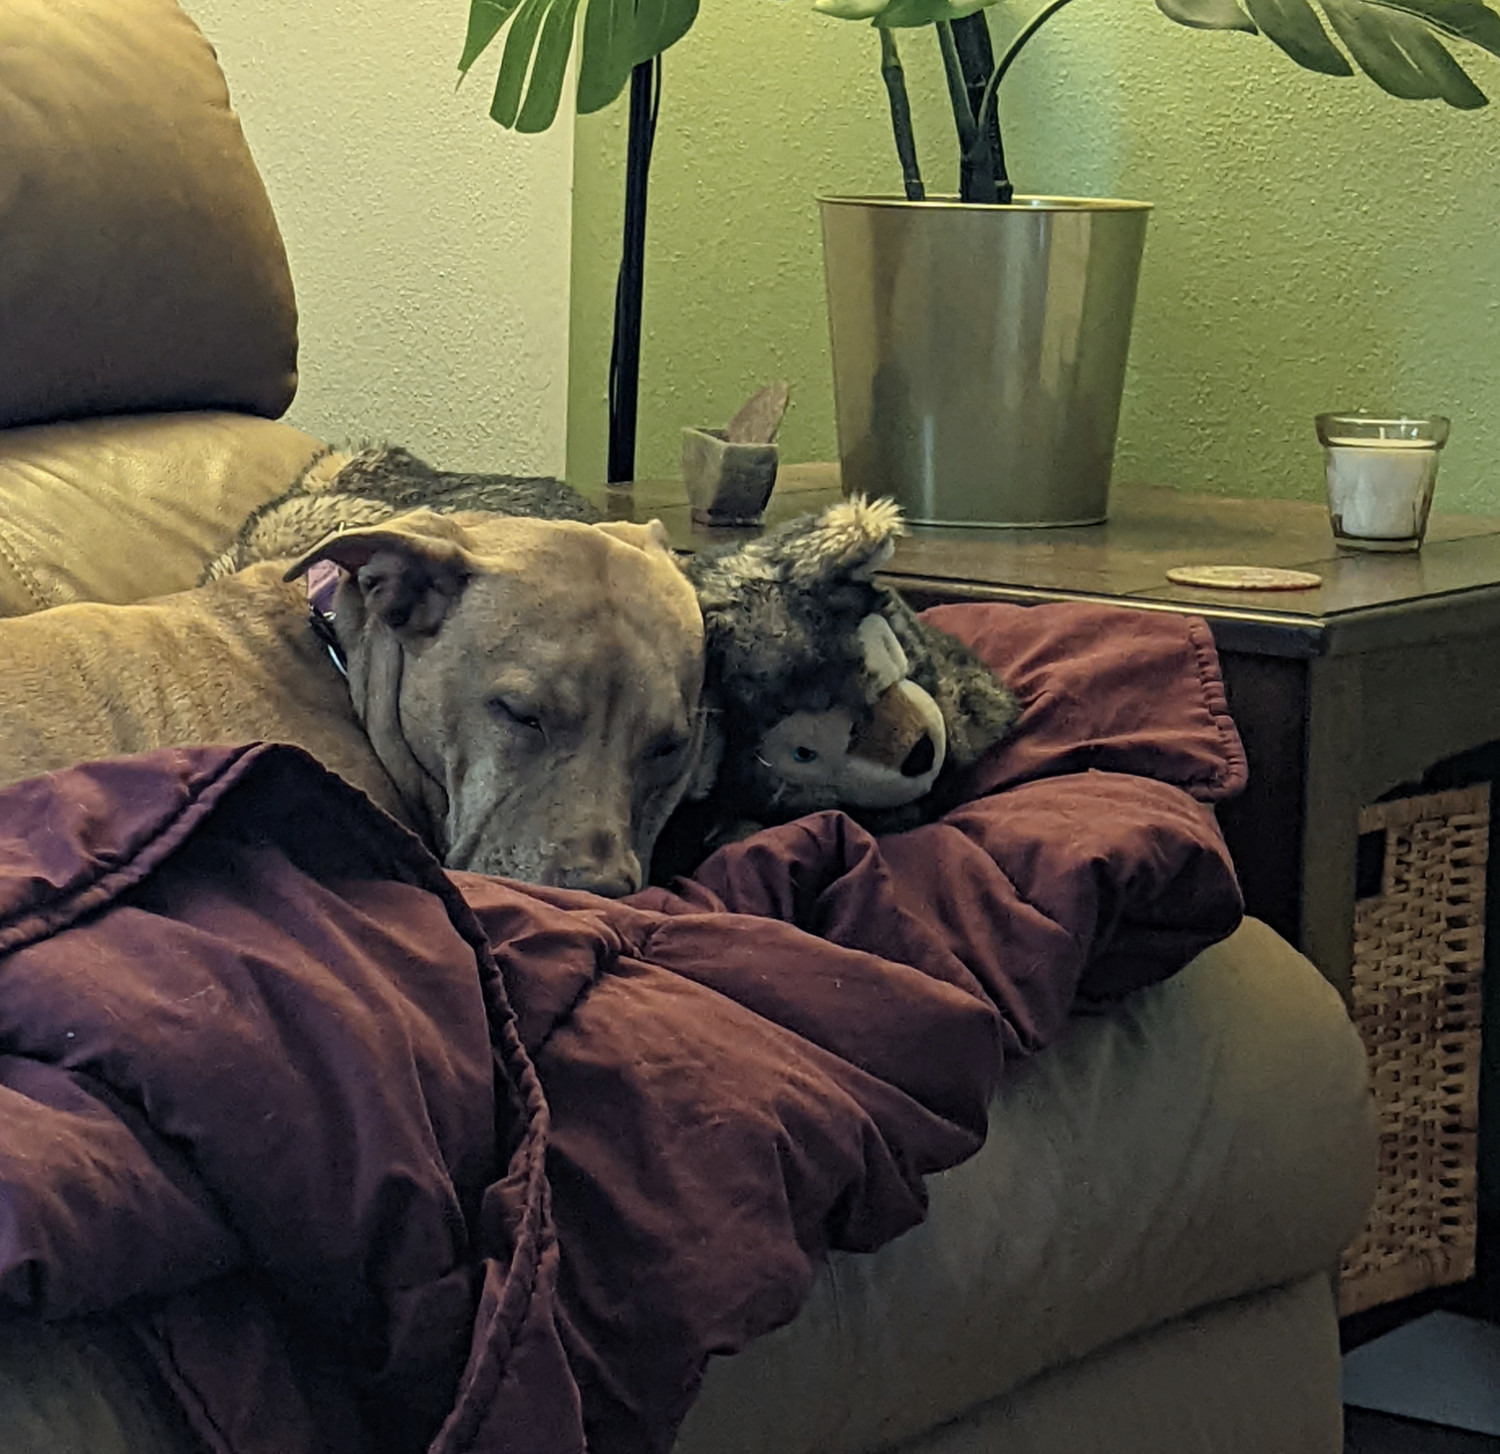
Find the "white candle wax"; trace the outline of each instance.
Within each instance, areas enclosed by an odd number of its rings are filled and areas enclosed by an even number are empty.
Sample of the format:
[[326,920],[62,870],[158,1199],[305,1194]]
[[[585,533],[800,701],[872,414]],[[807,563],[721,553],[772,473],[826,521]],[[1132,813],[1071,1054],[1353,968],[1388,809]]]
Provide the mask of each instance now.
[[1352,537],[1387,540],[1411,539],[1420,535],[1425,511],[1435,480],[1439,452],[1427,441],[1394,440],[1349,442],[1328,441],[1326,473],[1330,513],[1342,534]]

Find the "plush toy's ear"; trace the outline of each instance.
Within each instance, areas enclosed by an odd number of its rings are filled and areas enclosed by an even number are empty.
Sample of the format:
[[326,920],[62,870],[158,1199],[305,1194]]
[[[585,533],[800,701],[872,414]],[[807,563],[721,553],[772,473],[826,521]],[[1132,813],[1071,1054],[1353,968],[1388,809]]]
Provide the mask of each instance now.
[[834,604],[830,598],[844,586],[867,587],[875,572],[890,559],[897,538],[905,532],[900,510],[893,501],[854,497],[784,524],[758,538],[725,550],[698,552],[685,566],[696,587],[706,615],[717,612],[737,620],[742,615],[747,592],[789,589]]
[[869,500],[858,495],[827,508],[803,529],[784,538],[784,574],[788,583],[802,589],[816,588],[820,583],[847,580],[869,581],[894,553],[896,541],[905,531],[899,507],[892,500]]
[[621,521],[611,521],[599,522],[595,528],[641,550],[656,550],[671,554],[672,548],[666,528],[660,519],[654,518],[645,524]]
[[856,633],[868,682],[868,693],[871,701],[908,676],[910,668],[906,653],[887,619],[878,613],[871,613],[861,621]]

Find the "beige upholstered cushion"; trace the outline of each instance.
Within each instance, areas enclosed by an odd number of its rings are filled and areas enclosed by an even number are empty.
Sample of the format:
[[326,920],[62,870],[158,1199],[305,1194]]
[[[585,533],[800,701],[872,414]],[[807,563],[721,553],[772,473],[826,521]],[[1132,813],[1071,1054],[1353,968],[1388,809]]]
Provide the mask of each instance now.
[[0,425],[142,409],[231,408],[276,417],[285,410],[295,389],[296,327],[291,281],[277,226],[209,44],[172,0],[4,0],[0,13]]
[[[794,1322],[711,1368],[677,1445],[677,1454],[846,1454],[897,1444],[1024,1384],[1037,1375],[1200,1308],[1329,1270],[1362,1221],[1375,1187],[1375,1129],[1363,1050],[1336,994],[1310,963],[1253,919],[1168,982],[1141,993],[1107,1016],[1080,1021],[1065,1040],[1008,1075],[994,1105],[988,1142],[971,1161],[932,1179],[928,1221],[872,1256],[834,1256]],[[1325,1286],[1331,1337],[1332,1286]]]
[[1326,1277],[1320,1274],[1179,1318],[1052,1370],[970,1414],[901,1446],[891,1454],[1215,1454],[1342,1454],[1338,1329]]
[[207,561],[226,546],[248,513],[288,487],[322,446],[315,438],[285,424],[238,414],[209,412],[129,416],[0,431],[0,616],[15,615],[79,599],[123,603],[194,586]]

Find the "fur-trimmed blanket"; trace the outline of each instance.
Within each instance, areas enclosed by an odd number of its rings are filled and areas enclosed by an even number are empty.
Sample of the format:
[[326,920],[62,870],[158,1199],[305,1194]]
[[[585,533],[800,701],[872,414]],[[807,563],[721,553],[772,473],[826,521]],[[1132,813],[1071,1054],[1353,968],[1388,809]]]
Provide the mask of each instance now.
[[423,507],[445,514],[465,511],[597,522],[604,517],[589,501],[566,484],[552,477],[439,471],[397,445],[365,446],[351,456],[329,449],[320,452],[288,489],[250,514],[229,546],[207,565],[199,584],[225,576],[256,562],[299,555],[336,530],[376,524],[402,511]]

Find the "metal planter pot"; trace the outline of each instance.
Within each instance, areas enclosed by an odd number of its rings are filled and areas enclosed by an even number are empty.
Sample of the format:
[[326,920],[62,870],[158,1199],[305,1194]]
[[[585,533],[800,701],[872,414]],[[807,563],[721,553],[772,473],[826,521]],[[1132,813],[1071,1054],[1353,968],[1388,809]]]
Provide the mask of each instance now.
[[1040,526],[1091,523],[1104,520],[1149,203],[1108,200],[1021,197],[1008,206],[872,198],[820,197],[840,456],[844,493],[894,497],[912,523],[963,526]]

